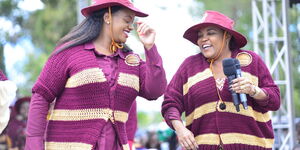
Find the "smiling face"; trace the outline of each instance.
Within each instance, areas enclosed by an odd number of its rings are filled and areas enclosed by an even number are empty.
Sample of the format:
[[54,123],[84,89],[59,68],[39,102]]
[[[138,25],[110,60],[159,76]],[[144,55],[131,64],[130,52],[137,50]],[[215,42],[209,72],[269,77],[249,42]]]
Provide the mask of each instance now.
[[126,8],[123,8],[118,11],[114,13],[113,13],[112,17],[113,27],[112,26],[113,32],[113,36],[114,40],[118,43],[125,43],[128,37],[129,32],[133,29],[133,27],[132,25],[134,20],[135,14],[134,12]]
[[[224,31],[217,27],[213,26],[209,26],[199,30],[198,34],[198,38],[197,43],[203,55],[207,58],[214,58],[217,54],[220,49],[221,50]],[[224,49],[228,48],[228,43],[226,40],[224,47]],[[227,38],[226,38],[227,40],[229,39]],[[222,56],[222,53],[221,54]]]

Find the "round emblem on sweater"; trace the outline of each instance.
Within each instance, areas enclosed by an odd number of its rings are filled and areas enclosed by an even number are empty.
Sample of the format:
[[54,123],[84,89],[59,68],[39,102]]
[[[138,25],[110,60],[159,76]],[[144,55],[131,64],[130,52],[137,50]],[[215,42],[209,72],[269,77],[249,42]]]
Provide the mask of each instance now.
[[251,64],[252,60],[252,58],[251,54],[250,54],[246,52],[240,52],[242,53],[238,53],[236,57],[240,62],[240,65],[243,66],[249,66],[247,65]]
[[127,55],[125,59],[125,63],[130,66],[138,66],[140,62],[140,59],[138,55],[134,54],[131,54]]

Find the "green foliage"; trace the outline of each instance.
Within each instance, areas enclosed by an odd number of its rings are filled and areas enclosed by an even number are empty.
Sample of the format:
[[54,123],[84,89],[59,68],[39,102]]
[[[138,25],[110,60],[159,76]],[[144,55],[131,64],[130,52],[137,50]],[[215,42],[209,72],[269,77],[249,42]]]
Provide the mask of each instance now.
[[[21,27],[23,25],[24,21],[24,17],[28,14],[17,7],[18,3],[21,0],[0,0],[0,18],[4,20],[7,20],[13,23],[13,28]],[[6,72],[4,62],[4,57],[3,53],[4,49],[4,45],[7,43],[14,44],[18,41],[19,38],[23,36],[25,32],[19,32],[15,31],[14,33],[6,31],[2,29],[0,29],[0,69]]]
[[[293,93],[294,95],[294,99],[295,117],[300,117],[300,77],[299,79],[300,74],[299,70],[300,66],[300,31],[296,30],[289,30],[291,31],[290,33],[291,49],[289,50],[291,55],[292,69],[291,68],[292,73],[294,89]],[[290,28],[294,27],[295,29],[297,25],[297,22],[299,26],[300,22],[300,12],[298,8],[298,11],[295,7],[290,9],[289,10]]]
[[66,1],[58,0],[44,0],[45,8],[41,10],[34,12],[30,17],[27,23],[26,27],[30,32],[32,37],[32,41],[37,48],[40,48],[43,53],[50,54],[53,50],[55,46],[57,41],[71,30],[71,28],[77,24],[76,9],[76,0],[70,0]]
[[139,128],[146,128],[146,127],[150,125],[148,124],[153,124],[158,123],[163,121],[163,119],[160,112],[152,112],[151,115],[149,113],[141,111],[139,111],[138,114],[138,124]]
[[36,80],[40,73],[48,57],[48,55],[44,53],[42,53],[38,55],[35,54],[37,53],[31,53],[27,54],[27,59],[24,64],[26,64],[27,65],[23,65],[17,69],[21,71],[26,78],[25,81],[24,85],[19,85],[19,95],[23,95],[22,96],[26,95],[31,95],[31,89]]
[[300,117],[300,108],[299,110],[300,106],[300,99],[299,101],[300,94],[298,89],[294,89],[294,103],[295,113],[295,117]]
[[30,15],[29,19],[27,19],[23,29],[29,32],[31,36],[32,42],[35,48],[35,52],[29,53],[27,59],[23,65],[19,70],[27,77],[25,85],[19,85],[20,93],[22,95],[30,95],[32,87],[41,71],[44,64],[56,45],[56,43],[59,39],[70,31],[72,27],[77,24],[76,9],[76,0],[70,0],[66,1],[58,0],[44,0],[44,9],[35,11]]

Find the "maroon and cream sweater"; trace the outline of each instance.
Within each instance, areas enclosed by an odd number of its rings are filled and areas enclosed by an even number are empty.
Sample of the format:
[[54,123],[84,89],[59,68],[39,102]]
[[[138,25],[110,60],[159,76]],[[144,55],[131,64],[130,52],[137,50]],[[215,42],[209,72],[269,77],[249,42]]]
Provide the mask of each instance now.
[[[65,50],[49,58],[32,90],[35,93],[41,95],[44,99],[50,103],[56,98],[55,106],[50,116],[48,126],[47,124],[45,149],[84,149],[89,150],[93,149],[102,129],[109,119],[113,122],[119,142],[121,143],[124,150],[129,149],[126,131],[125,124],[128,119],[128,113],[136,97],[140,96],[150,100],[155,99],[163,94],[166,84],[165,72],[162,67],[162,61],[156,50],[156,45],[151,50],[158,54],[153,58],[148,58],[146,62],[140,60],[139,64],[129,64],[127,57],[138,57],[130,52],[123,52],[125,57],[117,60],[118,68],[116,83],[111,87],[98,63],[93,50],[85,49],[83,44],[75,47]],[[154,87],[149,88],[149,84],[152,84],[153,80],[160,82]],[[154,69],[162,70],[155,73]]]
[[162,106],[162,114],[171,128],[172,126],[170,121],[175,119],[180,121],[180,115],[185,111],[186,121],[186,127],[192,131],[201,150],[216,149],[222,143],[225,150],[269,150],[273,147],[274,139],[271,118],[268,112],[277,110],[280,106],[280,93],[279,89],[275,84],[270,74],[268,69],[261,58],[252,51],[240,50],[236,50],[232,52],[232,58],[237,58],[241,61],[242,76],[249,78],[253,83],[261,88],[267,94],[268,98],[264,100],[256,100],[247,95],[248,110],[244,110],[240,104],[240,112],[237,112],[232,102],[232,97],[229,88],[228,80],[226,79],[223,90],[219,93],[226,105],[226,110],[221,110],[218,106],[219,97],[218,97],[215,80],[209,67],[209,63],[201,53],[190,57],[185,60],[176,73],[167,88]]

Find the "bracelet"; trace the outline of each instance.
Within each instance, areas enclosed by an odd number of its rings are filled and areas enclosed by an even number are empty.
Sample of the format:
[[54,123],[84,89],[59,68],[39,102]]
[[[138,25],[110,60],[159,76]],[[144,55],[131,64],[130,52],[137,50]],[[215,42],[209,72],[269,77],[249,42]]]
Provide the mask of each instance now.
[[254,89],[255,90],[254,94],[251,95],[249,94],[250,97],[256,97],[261,91],[261,89],[257,86],[255,86]]

